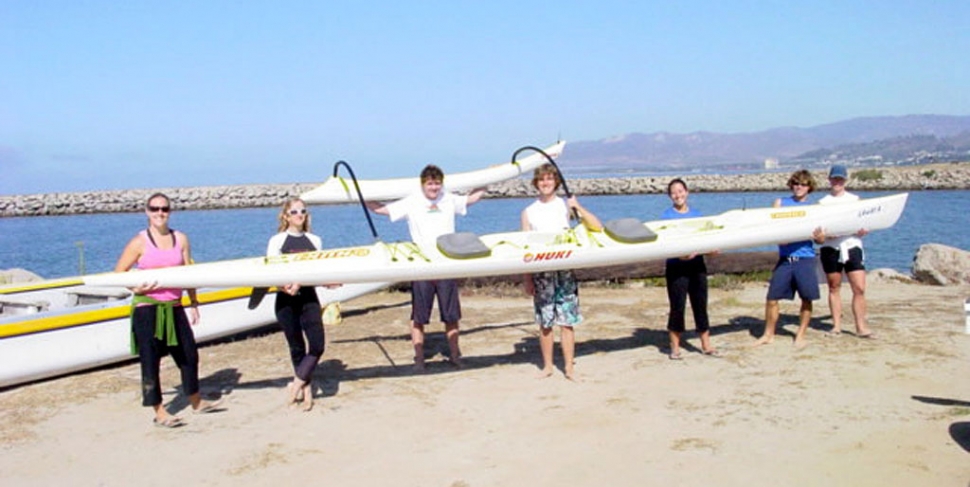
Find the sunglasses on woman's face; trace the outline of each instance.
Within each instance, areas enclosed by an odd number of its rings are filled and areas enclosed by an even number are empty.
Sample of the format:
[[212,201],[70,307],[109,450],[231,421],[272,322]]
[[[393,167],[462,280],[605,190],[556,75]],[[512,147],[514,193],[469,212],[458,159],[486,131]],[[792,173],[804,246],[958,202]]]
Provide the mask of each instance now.
[[169,206],[151,206],[151,205],[147,207],[148,211],[152,213],[160,212],[165,213],[169,213],[171,209]]
[[291,215],[306,214],[307,212],[308,211],[304,208],[300,208],[302,209],[292,209],[287,212]]

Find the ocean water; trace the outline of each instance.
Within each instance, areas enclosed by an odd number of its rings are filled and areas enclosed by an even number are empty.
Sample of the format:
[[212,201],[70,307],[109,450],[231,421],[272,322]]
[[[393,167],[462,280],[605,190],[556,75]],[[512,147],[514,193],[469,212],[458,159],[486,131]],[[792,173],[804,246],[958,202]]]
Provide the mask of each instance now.
[[[111,271],[125,244],[147,223],[143,213],[40,217],[0,218],[0,269],[22,268],[47,278]],[[970,204],[970,191],[911,191],[907,207],[899,222],[891,229],[875,232],[864,238],[868,269],[889,268],[909,274],[916,250],[924,243],[939,243],[970,251],[970,218],[966,215]],[[264,255],[268,238],[277,231],[277,208],[176,211],[171,216],[171,226],[189,234],[194,260],[201,262]],[[322,237],[326,247],[339,247],[372,243],[375,239],[362,209],[358,205],[311,206],[312,230]],[[521,211],[532,199],[486,199],[470,207],[468,215],[457,219],[458,230],[481,234],[517,230]],[[583,205],[603,220],[625,217],[655,220],[670,203],[666,195],[582,196]],[[770,206],[775,198],[786,196],[787,192],[750,192],[746,193],[695,193],[690,196],[690,205],[706,214],[714,214],[733,209]],[[406,222],[391,223],[385,216],[371,214],[378,237],[384,241],[407,240]],[[857,192],[863,199],[892,193],[888,192]],[[825,194],[817,193],[811,196],[813,202]],[[749,250],[776,250],[771,246]]]

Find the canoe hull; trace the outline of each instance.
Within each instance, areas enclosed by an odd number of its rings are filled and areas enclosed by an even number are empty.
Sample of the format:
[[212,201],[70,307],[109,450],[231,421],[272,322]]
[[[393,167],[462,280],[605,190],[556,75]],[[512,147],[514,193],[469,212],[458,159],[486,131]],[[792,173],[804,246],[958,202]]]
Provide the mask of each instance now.
[[676,257],[696,253],[734,250],[809,239],[815,227],[823,227],[829,235],[851,234],[863,228],[873,231],[892,227],[901,215],[908,195],[904,193],[845,204],[735,210],[708,217],[647,222],[642,225],[657,236],[655,240],[638,243],[626,243],[605,233],[585,231],[582,227],[564,233],[514,232],[484,235],[479,238],[490,254],[479,258],[452,258],[435,248],[421,248],[411,242],[379,243],[368,246],[341,248],[270,258],[262,257],[146,271],[92,275],[84,278],[87,284],[132,286],[153,282],[165,287],[190,287],[267,286],[284,281],[312,285],[331,283],[390,282],[516,274],[617,265]]
[[[131,359],[130,350],[130,299],[0,318],[0,388],[94,368]],[[248,310],[249,288],[219,290],[200,289],[200,321],[193,328],[197,342],[204,343],[276,323],[273,296],[267,296],[256,309]],[[385,288],[388,283],[369,283],[345,286],[335,289],[317,289],[322,303],[345,301]],[[40,296],[41,291],[33,291],[33,298]],[[59,290],[65,293],[71,292],[72,287]],[[45,294],[50,298],[53,290],[48,289]]]

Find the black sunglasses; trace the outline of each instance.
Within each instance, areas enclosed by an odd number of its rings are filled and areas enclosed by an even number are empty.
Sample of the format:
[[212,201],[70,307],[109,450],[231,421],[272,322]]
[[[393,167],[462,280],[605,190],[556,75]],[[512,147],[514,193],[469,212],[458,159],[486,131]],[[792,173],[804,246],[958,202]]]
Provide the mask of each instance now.
[[153,206],[149,205],[147,208],[149,212],[155,213],[156,212],[169,213],[171,209],[170,206]]
[[292,209],[287,212],[291,215],[304,214],[308,213],[306,212],[308,211],[304,208],[300,209]]

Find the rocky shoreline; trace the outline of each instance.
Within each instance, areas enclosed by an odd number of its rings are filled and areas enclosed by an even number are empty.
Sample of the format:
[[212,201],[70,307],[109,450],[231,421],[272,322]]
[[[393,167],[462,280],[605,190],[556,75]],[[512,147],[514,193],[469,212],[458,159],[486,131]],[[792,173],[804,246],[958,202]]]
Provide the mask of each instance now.
[[[39,216],[104,213],[138,212],[142,209],[146,198],[156,191],[166,192],[178,209],[213,209],[271,207],[311,189],[321,183],[303,183],[144,189],[22,195],[0,195],[0,217]],[[915,190],[970,189],[970,162],[912,166],[865,168],[852,168],[850,187],[857,190],[891,190],[908,191]],[[693,192],[747,192],[778,191],[783,189],[790,171],[749,174],[719,175],[678,175],[688,182]],[[574,179],[569,181],[569,187],[576,195],[660,194],[665,192],[667,183],[674,175],[648,177]],[[486,198],[502,198],[525,197],[534,194],[528,179],[517,179],[489,186]],[[821,185],[826,183],[825,171],[814,171]]]

